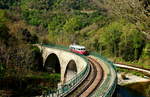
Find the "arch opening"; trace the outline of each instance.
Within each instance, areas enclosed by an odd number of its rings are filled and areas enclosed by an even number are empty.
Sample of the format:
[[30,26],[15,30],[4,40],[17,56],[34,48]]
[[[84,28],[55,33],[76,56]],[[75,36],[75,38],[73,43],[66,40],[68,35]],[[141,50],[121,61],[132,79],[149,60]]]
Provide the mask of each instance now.
[[58,58],[56,54],[52,53],[53,54],[50,54],[47,58],[45,62],[44,69],[45,72],[52,73],[59,73],[60,75],[61,72],[60,67],[60,63]]
[[64,77],[64,82],[66,82],[73,78],[75,75],[76,77],[77,72],[77,68],[76,64],[74,60],[70,60],[68,64],[67,65]]

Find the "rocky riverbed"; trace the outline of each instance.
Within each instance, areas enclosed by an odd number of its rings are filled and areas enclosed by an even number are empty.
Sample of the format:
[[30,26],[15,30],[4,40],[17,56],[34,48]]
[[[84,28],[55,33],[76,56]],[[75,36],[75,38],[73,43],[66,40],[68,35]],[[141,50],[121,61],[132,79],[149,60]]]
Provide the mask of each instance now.
[[150,78],[146,76],[144,77],[137,76],[129,73],[125,74],[124,73],[125,78],[122,78],[123,73],[117,73],[118,80],[118,84],[121,85],[123,85],[133,83],[142,82],[146,82],[150,81]]

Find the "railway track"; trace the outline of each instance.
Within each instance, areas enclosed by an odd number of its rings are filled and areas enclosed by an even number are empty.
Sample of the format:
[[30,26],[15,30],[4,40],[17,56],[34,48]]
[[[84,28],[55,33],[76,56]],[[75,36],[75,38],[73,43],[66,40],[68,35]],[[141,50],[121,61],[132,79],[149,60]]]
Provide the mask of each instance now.
[[94,59],[89,56],[87,57],[90,65],[90,72],[87,78],[76,88],[73,92],[66,96],[69,97],[86,97],[90,95],[96,88],[100,83],[103,78],[103,71],[99,63],[100,62],[98,62]]

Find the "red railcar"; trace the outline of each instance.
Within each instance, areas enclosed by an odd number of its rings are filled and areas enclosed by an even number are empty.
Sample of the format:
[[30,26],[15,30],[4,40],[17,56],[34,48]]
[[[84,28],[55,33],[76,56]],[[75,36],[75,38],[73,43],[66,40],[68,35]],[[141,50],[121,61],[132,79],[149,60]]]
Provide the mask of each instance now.
[[85,55],[89,54],[88,53],[84,46],[76,45],[70,45],[69,47],[71,51],[79,54]]

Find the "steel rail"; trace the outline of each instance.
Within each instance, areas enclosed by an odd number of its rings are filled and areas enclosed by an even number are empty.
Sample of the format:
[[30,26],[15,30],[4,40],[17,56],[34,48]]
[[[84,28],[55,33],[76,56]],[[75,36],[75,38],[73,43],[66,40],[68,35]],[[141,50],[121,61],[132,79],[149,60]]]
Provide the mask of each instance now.
[[97,63],[99,62],[95,62],[95,60],[89,57],[87,57],[87,58],[89,62],[89,64],[91,68],[90,72],[86,79],[71,93],[66,97],[86,97],[90,95],[96,88],[98,84],[99,84],[102,79],[103,75],[103,71],[99,64]]

